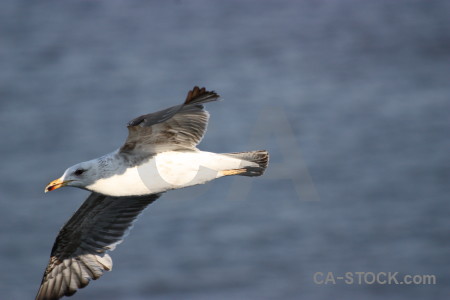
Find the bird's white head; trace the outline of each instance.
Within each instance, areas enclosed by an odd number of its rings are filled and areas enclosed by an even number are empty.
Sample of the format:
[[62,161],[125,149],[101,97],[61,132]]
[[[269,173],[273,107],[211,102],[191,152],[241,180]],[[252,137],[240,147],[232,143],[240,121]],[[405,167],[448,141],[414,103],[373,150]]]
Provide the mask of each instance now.
[[75,165],[67,169],[61,177],[49,183],[45,188],[45,192],[49,192],[64,186],[70,186],[77,187],[82,189],[96,181],[98,172],[98,163],[94,160],[90,160],[92,161],[83,162]]

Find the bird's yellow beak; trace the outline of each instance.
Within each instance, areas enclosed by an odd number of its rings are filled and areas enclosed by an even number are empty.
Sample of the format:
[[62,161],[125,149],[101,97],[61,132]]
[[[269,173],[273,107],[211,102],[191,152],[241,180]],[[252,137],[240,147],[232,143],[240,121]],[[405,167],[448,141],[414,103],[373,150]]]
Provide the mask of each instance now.
[[59,188],[67,185],[71,180],[65,181],[64,181],[60,178],[51,182],[47,185],[45,189],[45,193],[51,191],[52,191]]

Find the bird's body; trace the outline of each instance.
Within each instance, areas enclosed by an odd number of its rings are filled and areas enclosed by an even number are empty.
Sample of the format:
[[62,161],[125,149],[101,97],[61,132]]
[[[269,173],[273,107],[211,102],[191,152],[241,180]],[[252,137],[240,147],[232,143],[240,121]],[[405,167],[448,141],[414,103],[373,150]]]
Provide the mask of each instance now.
[[182,188],[207,182],[227,175],[227,170],[234,170],[249,166],[258,167],[257,163],[246,161],[230,154],[220,154],[196,150],[180,151],[168,151],[159,153],[151,157],[137,165],[129,165],[126,161],[119,159],[117,151],[100,158],[92,162],[100,164],[105,161],[121,161],[121,165],[113,170],[108,169],[109,176],[104,177],[85,187],[88,190],[110,196],[139,196],[164,192],[169,190]]
[[72,186],[91,191],[91,194],[60,231],[52,249],[50,260],[44,274],[36,299],[41,300],[57,299],[74,294],[78,289],[86,286],[90,280],[97,279],[105,272],[112,269],[112,260],[107,252],[114,250],[115,246],[121,242],[134,221],[145,208],[167,191],[205,183],[217,178],[230,175],[261,176],[268,165],[268,154],[265,150],[220,154],[201,151],[196,147],[205,133],[209,115],[203,108],[202,104],[217,100],[219,96],[215,93],[194,87],[189,93],[184,103],[158,112],[141,116],[129,122],[128,127],[129,133],[125,144],[117,150],[99,158],[77,164],[67,169],[60,178],[51,182],[46,188],[46,192],[65,186]]

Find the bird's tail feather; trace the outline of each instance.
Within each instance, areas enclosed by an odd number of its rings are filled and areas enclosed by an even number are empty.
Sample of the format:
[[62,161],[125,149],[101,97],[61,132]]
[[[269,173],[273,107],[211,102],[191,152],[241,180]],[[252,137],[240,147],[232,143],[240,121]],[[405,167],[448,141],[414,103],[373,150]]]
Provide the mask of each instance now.
[[268,165],[269,159],[269,153],[265,150],[259,150],[255,151],[245,152],[232,153],[228,153],[224,154],[235,158],[242,159],[242,167],[237,169],[225,170],[221,173],[226,176],[231,175],[252,176],[250,177],[257,176],[261,176],[264,172]]

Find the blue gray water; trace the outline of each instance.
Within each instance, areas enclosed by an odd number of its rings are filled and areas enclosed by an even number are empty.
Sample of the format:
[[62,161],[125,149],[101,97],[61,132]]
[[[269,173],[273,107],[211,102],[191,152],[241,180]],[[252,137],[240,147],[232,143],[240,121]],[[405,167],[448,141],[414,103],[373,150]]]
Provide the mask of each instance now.
[[[114,269],[79,292],[72,299],[446,299],[450,293],[449,187],[450,113],[450,1],[311,1],[19,1],[0,1],[0,217],[1,227],[0,264],[0,299],[32,299],[37,291],[53,242],[60,227],[81,204],[88,192],[69,188],[43,194],[44,186],[73,164],[99,156],[120,146],[126,137],[125,123],[138,115],[179,103],[193,85],[203,85],[220,93],[224,100],[207,106],[213,117],[201,149],[220,152],[266,149],[272,152],[271,167],[263,178],[225,178],[204,186],[168,193],[144,212],[127,239],[112,253]],[[359,272],[397,272],[401,275],[432,274],[437,277],[437,285],[315,284],[312,278],[315,272],[332,273]]]

